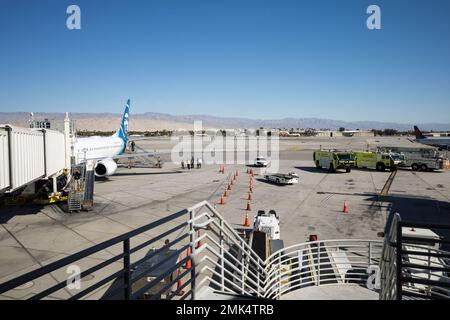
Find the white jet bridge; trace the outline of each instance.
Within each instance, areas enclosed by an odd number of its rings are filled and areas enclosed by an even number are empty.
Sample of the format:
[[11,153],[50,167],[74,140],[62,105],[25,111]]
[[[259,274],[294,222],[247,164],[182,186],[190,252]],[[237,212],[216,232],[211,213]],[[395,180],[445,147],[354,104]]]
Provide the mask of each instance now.
[[23,188],[31,183],[41,179],[48,179],[59,175],[66,168],[70,168],[71,146],[70,121],[67,116],[64,122],[64,133],[54,130],[39,128],[25,128],[9,125],[0,125],[0,193],[10,193]]

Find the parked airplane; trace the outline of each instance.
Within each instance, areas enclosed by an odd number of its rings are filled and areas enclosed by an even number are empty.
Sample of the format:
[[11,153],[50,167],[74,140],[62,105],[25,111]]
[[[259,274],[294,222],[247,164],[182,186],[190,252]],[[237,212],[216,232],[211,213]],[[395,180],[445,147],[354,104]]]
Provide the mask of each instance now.
[[89,160],[95,160],[96,162],[94,171],[96,176],[99,177],[109,176],[114,174],[117,168],[117,164],[115,159],[126,158],[130,158],[138,156],[148,156],[155,155],[155,153],[142,153],[124,154],[129,139],[128,134],[128,122],[129,116],[130,100],[128,100],[123,113],[120,126],[116,133],[108,137],[96,137],[78,138],[74,144],[73,149],[77,164]]
[[416,137],[415,141],[423,144],[428,145],[439,147],[440,150],[445,149],[449,149],[450,143],[450,136],[449,138],[445,137],[428,137],[424,136],[417,126],[414,126],[415,135]]

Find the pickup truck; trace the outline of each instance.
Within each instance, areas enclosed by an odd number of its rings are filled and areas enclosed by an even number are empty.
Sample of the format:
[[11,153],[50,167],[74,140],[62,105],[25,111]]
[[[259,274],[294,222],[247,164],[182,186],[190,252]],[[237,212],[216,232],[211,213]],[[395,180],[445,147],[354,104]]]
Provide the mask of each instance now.
[[284,184],[284,185],[288,184],[289,185],[298,183],[299,176],[296,173],[292,172],[291,173],[283,174],[282,173],[270,174],[265,175],[265,179],[271,182],[273,182],[279,185]]

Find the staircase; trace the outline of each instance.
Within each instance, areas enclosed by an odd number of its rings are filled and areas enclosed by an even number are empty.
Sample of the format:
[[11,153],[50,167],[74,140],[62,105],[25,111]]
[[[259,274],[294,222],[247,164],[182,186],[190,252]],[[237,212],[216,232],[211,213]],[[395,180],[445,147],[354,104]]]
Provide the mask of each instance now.
[[81,164],[73,166],[71,170],[71,180],[69,185],[68,204],[68,212],[80,212],[83,208],[83,203],[86,184],[86,163]]
[[[158,156],[146,155],[144,156],[136,154],[134,157],[129,159],[120,161],[121,163],[131,167],[140,168],[138,167],[147,168],[162,168],[163,163],[160,157]],[[135,145],[135,149],[138,150],[143,153],[148,153],[149,151],[137,145]],[[133,154],[132,152],[129,154]]]
[[71,192],[69,193],[68,202],[68,208],[69,212],[78,212],[82,210],[82,194],[77,192]]
[[[407,239],[402,233],[386,236],[385,242],[361,239],[349,239],[314,241],[288,246],[274,253],[265,260],[261,259],[248,243],[246,236],[235,229],[206,200],[191,207],[163,217],[146,225],[83,250],[16,278],[0,284],[0,295],[33,280],[36,287],[44,289],[39,293],[33,292],[32,299],[55,297],[67,298],[67,293],[61,293],[67,285],[66,279],[55,285],[42,276],[55,272],[65,272],[67,266],[89,260],[90,264],[85,266],[80,278],[93,274],[95,280],[83,283],[83,290],[70,292],[70,299],[163,299],[190,299],[194,300],[211,299],[229,300],[256,299],[307,299],[313,297],[320,299],[399,299],[408,297],[439,298],[449,297],[446,290],[450,285],[442,271],[438,280],[435,274],[421,272],[413,274],[411,270],[418,267],[416,261],[402,261],[402,255],[448,256],[448,252],[436,249],[423,252],[411,252],[410,245],[402,246]],[[74,210],[79,209],[83,183],[78,184],[72,183],[70,198]],[[426,264],[422,269],[447,271],[448,265],[435,266]],[[391,230],[413,226],[402,222],[399,217]],[[100,254],[108,253],[106,260],[85,259]],[[154,235],[142,243],[134,237],[145,235]],[[424,289],[431,294],[426,295],[418,289]],[[377,279],[380,274],[381,290]],[[412,287],[414,281],[417,285]]]

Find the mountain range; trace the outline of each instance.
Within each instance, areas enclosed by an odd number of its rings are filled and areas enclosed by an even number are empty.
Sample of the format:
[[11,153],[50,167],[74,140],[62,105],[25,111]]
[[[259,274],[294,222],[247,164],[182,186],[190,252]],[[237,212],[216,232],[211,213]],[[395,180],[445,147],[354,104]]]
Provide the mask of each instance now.
[[[194,120],[201,120],[204,128],[257,128],[261,127],[270,128],[288,128],[338,129],[341,127],[351,130],[359,129],[364,130],[368,130],[375,129],[380,130],[389,128],[404,131],[412,130],[413,125],[418,125],[423,131],[445,131],[450,130],[450,124],[440,123],[412,123],[408,124],[402,123],[370,121],[350,121],[316,118],[287,118],[271,120],[254,119],[235,117],[221,117],[205,115],[173,115],[161,113],[148,112],[140,114],[132,114],[130,117],[130,130],[137,131],[147,131],[167,129],[167,130],[182,129],[192,129]],[[116,129],[120,118],[120,114],[108,113],[70,113],[71,119],[77,120],[77,130],[83,130],[111,131]],[[29,113],[25,112],[0,112],[0,123],[4,124],[7,123],[19,126],[28,126]],[[64,113],[42,113],[38,112],[34,114],[35,120],[39,120],[48,119],[54,122],[61,122],[64,117]]]

